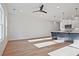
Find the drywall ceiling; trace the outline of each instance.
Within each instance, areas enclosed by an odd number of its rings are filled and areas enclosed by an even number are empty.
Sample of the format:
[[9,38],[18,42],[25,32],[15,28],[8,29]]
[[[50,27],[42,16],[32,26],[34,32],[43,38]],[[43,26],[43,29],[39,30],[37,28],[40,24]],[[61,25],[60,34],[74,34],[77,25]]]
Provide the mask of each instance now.
[[[13,15],[15,12],[15,15],[21,15],[19,14],[24,15],[30,15],[36,17],[42,17],[40,18],[50,20],[54,19],[54,16],[58,17],[56,18],[61,18],[62,16],[62,12],[64,12],[64,16],[65,18],[75,15],[75,8],[78,8],[78,15],[79,13],[79,4],[77,3],[45,3],[44,6],[44,10],[45,10],[49,13],[46,14],[38,12],[36,13],[34,13],[32,12],[38,10],[41,4],[39,3],[10,3],[8,4],[7,2],[6,6],[8,10],[8,14],[11,15]],[[17,9],[16,10],[14,13],[13,9]]]

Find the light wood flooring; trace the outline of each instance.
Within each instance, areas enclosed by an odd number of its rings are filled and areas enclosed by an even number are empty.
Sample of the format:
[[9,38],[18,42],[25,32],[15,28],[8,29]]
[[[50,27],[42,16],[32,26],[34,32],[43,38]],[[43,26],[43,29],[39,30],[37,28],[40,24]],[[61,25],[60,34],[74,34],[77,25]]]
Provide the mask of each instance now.
[[[68,42],[59,43],[54,45],[50,45],[50,46],[42,48],[38,48],[33,45],[34,43],[38,43],[39,42],[35,42],[33,43],[29,42],[26,40],[16,40],[12,41],[9,41],[3,54],[3,56],[48,56],[48,53],[55,50],[66,46],[72,44]],[[50,38],[50,40],[46,40],[45,42],[50,41],[52,40]],[[45,41],[38,41],[40,42],[44,42]]]

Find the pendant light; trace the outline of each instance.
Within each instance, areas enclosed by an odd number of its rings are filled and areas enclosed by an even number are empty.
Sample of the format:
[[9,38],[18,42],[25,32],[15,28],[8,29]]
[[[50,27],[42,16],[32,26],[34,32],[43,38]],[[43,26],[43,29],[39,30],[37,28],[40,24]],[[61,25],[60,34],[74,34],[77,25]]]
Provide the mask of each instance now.
[[54,25],[56,22],[56,16],[54,16]]
[[16,8],[13,8],[12,11],[12,15],[16,15]]
[[62,12],[62,20],[64,20],[64,12]]
[[78,9],[79,8],[75,8],[75,13],[76,11],[75,17],[78,17],[77,13]]
[[75,14],[74,19],[79,19],[79,17],[77,13],[78,12],[78,8],[75,8]]

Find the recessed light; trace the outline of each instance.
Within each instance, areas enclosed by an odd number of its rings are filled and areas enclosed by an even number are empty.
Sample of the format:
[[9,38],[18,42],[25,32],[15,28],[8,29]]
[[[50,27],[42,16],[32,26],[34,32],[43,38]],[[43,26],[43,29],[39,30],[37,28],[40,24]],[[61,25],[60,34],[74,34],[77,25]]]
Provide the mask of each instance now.
[[19,12],[23,12],[23,10],[19,10]]
[[57,6],[57,8],[60,8],[60,6]]

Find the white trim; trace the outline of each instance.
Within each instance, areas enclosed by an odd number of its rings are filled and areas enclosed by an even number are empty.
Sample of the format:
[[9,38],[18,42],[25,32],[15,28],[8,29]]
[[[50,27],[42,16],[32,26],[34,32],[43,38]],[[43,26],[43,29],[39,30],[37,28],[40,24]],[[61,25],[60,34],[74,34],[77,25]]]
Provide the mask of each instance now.
[[4,11],[2,6],[1,5],[0,3],[1,15],[2,23],[0,24],[2,28],[2,33],[1,40],[4,40]]

